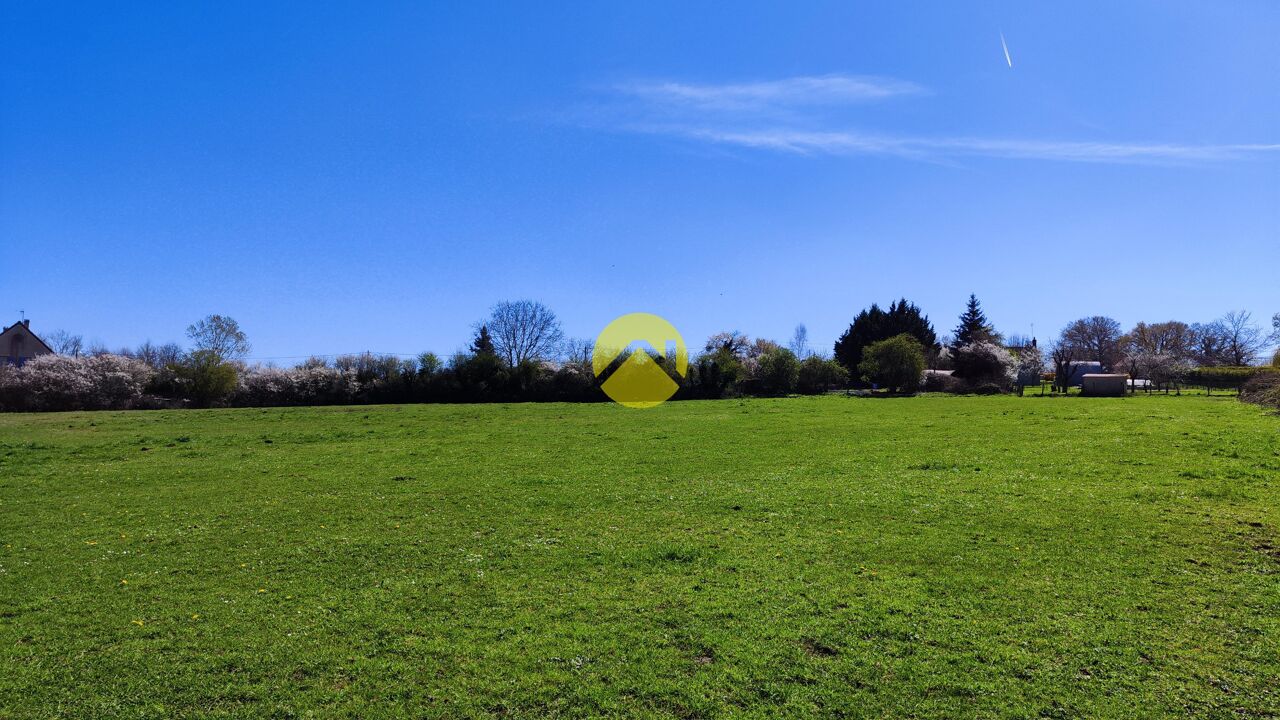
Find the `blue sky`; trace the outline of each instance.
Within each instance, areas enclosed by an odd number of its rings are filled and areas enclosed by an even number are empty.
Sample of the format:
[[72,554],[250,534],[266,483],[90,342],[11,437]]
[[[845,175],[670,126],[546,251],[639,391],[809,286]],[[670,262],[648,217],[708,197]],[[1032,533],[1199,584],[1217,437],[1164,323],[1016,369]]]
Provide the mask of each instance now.
[[7,325],[24,309],[38,332],[62,327],[113,346],[180,339],[188,323],[211,312],[232,315],[249,332],[256,359],[360,351],[448,353],[466,344],[473,324],[499,299],[535,298],[557,310],[570,336],[592,337],[617,314],[645,310],[669,318],[693,345],[723,328],[785,341],[802,321],[815,345],[829,346],[860,308],[906,295],[947,332],[973,290],[1000,330],[1049,337],[1073,317],[1104,313],[1122,321],[1207,320],[1241,307],[1265,322],[1280,303],[1280,3],[1244,2],[923,4],[453,3],[275,5],[252,3],[4,4],[0,20],[0,315]]

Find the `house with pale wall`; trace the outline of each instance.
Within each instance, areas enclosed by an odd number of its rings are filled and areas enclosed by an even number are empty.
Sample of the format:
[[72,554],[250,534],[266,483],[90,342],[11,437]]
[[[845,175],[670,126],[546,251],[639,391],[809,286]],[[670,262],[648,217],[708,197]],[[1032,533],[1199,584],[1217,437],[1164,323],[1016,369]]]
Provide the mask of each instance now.
[[20,366],[30,359],[37,356],[54,353],[54,351],[30,329],[30,320],[26,319],[7,327],[0,333],[0,364],[6,364]]

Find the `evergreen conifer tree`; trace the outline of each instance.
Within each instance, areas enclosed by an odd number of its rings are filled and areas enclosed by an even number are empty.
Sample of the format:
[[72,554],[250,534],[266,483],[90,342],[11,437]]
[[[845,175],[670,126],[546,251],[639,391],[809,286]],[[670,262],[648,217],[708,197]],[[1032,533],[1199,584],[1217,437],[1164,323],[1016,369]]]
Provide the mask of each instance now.
[[957,348],[977,342],[994,341],[998,336],[994,329],[989,323],[974,294],[970,294],[965,312],[960,317],[960,323],[954,331],[953,347]]
[[496,350],[493,342],[488,330],[487,325],[481,325],[477,334],[471,345],[471,350],[474,355],[481,356],[496,356]]
[[874,303],[869,309],[862,310],[834,346],[834,357],[856,376],[863,354],[864,348],[875,342],[888,339],[904,333],[911,335],[918,340],[927,356],[934,355],[939,349],[936,334],[928,319],[917,306],[903,298],[890,304],[887,312]]

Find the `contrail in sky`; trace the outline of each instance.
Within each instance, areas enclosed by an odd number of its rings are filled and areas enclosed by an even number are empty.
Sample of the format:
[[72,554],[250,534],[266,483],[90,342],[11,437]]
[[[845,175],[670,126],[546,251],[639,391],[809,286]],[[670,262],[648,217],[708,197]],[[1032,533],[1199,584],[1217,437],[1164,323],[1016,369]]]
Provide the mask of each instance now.
[[1004,37],[1002,32],[1000,32],[1000,37],[1005,57],[1009,67],[1012,68],[1012,63],[1008,48]]

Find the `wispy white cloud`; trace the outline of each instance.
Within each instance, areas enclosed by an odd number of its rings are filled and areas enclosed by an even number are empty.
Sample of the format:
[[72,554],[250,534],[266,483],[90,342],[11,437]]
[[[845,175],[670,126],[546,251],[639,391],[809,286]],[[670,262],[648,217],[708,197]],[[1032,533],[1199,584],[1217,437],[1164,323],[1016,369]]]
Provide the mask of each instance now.
[[898,96],[924,93],[924,88],[911,82],[889,78],[833,74],[820,76],[805,76],[766,81],[724,84],[695,84],[669,81],[628,83],[615,86],[615,91],[656,104],[712,110],[759,110],[809,106],[838,105],[876,101]]
[[945,138],[873,135],[844,131],[797,131],[781,129],[742,130],[699,127],[651,126],[635,129],[748,148],[756,148],[801,154],[853,155],[887,155],[921,159],[974,156],[1085,162],[1197,162],[1242,159],[1267,153],[1280,152],[1280,144],[1244,144],[1196,145],[973,138],[969,137]]
[[610,88],[611,100],[592,106],[588,123],[621,131],[665,135],[719,145],[809,155],[858,156],[889,156],[932,161],[971,157],[1103,163],[1186,163],[1240,160],[1270,155],[1280,151],[1280,144],[1185,144],[1132,141],[1109,142],[881,133],[863,131],[850,123],[851,116],[841,110],[900,97],[927,94],[926,88],[901,79],[839,74],[723,84],[696,84],[672,81],[623,83]]

